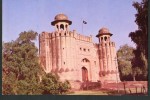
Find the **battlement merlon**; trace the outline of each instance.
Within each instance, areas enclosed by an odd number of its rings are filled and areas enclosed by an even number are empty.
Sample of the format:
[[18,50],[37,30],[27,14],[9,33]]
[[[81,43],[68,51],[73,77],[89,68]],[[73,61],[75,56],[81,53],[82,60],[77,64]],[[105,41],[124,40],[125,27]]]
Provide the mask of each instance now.
[[72,31],[66,31],[62,30],[60,31],[55,31],[50,33],[46,32],[42,32],[40,35],[40,39],[39,37],[40,40],[45,39],[49,39],[59,37],[64,37],[62,36],[68,37],[72,37],[78,40],[89,42],[93,42],[92,39],[92,35],[88,36],[85,36],[78,33],[74,30]]

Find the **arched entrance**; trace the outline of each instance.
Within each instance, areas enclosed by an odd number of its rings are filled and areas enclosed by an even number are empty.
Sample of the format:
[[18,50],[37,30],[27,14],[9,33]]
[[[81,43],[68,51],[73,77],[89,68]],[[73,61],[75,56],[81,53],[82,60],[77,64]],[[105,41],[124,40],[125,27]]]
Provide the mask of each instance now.
[[91,79],[91,71],[90,64],[90,60],[86,58],[83,58],[81,61],[81,66],[80,64],[81,68],[80,66],[81,70],[81,75],[80,73],[81,77],[80,78],[82,82],[90,81]]
[[84,82],[88,81],[88,70],[84,67],[82,67],[82,81]]

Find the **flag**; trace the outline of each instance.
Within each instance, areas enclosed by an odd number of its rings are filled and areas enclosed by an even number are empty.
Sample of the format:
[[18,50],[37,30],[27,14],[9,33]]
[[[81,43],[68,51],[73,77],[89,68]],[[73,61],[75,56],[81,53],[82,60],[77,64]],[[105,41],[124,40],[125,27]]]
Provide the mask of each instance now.
[[83,23],[86,24],[87,24],[87,22],[83,20]]

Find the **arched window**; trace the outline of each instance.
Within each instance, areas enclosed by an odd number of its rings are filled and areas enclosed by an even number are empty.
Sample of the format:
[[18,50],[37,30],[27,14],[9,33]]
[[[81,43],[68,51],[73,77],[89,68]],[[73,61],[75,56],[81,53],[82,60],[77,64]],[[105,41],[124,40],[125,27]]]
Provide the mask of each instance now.
[[81,60],[83,61],[81,62],[89,62],[89,60],[85,58]]
[[101,42],[103,39],[103,37],[101,37]]
[[107,39],[106,35],[104,38],[105,42]]
[[60,29],[64,30],[64,25],[62,23],[60,26]]
[[65,28],[66,26],[66,30],[68,26],[66,24]]
[[57,29],[59,28],[58,25],[56,25]]

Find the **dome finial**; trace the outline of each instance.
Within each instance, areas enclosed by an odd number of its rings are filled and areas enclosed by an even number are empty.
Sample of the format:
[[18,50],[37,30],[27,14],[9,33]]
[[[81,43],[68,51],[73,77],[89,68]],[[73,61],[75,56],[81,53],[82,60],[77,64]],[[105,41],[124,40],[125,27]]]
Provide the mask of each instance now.
[[65,14],[61,13],[57,15],[56,15],[54,19],[55,20],[68,20],[68,18]]
[[68,18],[65,14],[61,13],[59,15],[58,13],[55,17],[53,22],[51,22],[51,25],[54,25],[58,22],[65,22],[69,23],[70,26],[72,23],[69,19],[68,21]]
[[102,27],[99,31],[99,33],[95,36],[98,37],[102,35],[108,35],[112,36],[112,34],[110,33],[108,28],[104,27]]

